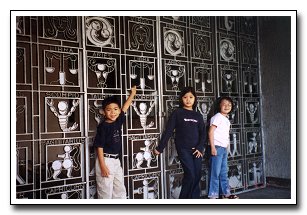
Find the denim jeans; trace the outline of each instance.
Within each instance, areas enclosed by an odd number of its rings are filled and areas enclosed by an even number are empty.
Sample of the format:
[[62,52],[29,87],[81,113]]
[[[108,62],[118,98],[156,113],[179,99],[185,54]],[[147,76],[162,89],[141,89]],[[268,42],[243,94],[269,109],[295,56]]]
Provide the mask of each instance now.
[[215,156],[211,156],[210,159],[210,165],[209,178],[210,176],[209,186],[208,197],[211,198],[218,198],[219,194],[228,196],[230,193],[228,178],[228,162],[227,164],[228,153],[227,148],[226,148],[219,146],[215,146],[215,147],[217,151],[217,155]]
[[176,147],[179,160],[180,160],[184,173],[181,190],[179,197],[181,199],[199,199],[200,197],[200,183],[201,175],[202,157],[198,158],[196,158],[193,154],[193,150],[178,148],[180,147]]

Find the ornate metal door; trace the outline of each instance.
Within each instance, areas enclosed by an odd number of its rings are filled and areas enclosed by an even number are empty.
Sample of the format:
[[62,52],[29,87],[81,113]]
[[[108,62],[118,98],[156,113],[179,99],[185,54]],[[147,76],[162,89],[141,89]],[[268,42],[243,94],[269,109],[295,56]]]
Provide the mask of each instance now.
[[[229,178],[232,191],[239,192],[260,186],[264,184],[261,126],[257,40],[257,17],[117,17],[67,17],[16,17],[16,191],[16,198],[44,199],[61,198],[79,199],[96,197],[95,174],[95,152],[92,146],[97,126],[101,119],[98,110],[103,99],[111,95],[117,95],[123,103],[128,96],[131,86],[137,85],[137,94],[132,105],[127,113],[127,120],[123,127],[123,165],[128,198],[133,199],[145,199],[178,198],[181,187],[182,170],[171,138],[163,156],[155,157],[151,151],[159,142],[159,137],[170,114],[178,105],[178,94],[183,87],[189,85],[194,87],[197,93],[199,102],[197,109],[206,121],[217,96],[224,95],[231,96],[235,102],[235,110],[230,117],[232,125],[230,134],[231,144],[229,152]],[[202,198],[207,195],[207,160],[203,160],[203,176],[201,180]]]

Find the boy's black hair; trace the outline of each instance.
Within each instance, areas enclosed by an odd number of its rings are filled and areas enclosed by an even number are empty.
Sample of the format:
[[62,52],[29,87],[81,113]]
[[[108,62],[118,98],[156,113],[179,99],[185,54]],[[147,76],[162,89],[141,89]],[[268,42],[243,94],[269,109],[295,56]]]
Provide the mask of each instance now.
[[182,98],[186,93],[190,92],[194,95],[195,99],[193,106],[193,110],[195,110],[197,105],[197,96],[195,91],[193,87],[188,87],[190,86],[183,88],[179,96],[179,106],[181,109],[184,105],[183,104]]
[[102,102],[102,104],[101,109],[104,110],[105,110],[106,106],[107,106],[112,103],[114,103],[118,105],[120,108],[120,103],[116,96],[112,96],[105,98]]
[[222,100],[226,100],[230,102],[232,105],[231,112],[230,110],[229,115],[233,110],[234,106],[234,102],[233,101],[230,97],[226,96],[222,96],[218,98],[216,102],[215,113],[216,113],[220,112],[221,108],[220,110],[220,105],[222,101]]

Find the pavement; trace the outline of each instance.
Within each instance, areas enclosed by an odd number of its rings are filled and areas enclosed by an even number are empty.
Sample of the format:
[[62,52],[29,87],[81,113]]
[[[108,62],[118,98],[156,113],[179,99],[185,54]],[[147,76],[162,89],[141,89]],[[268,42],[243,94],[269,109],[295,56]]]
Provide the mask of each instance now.
[[291,199],[291,189],[286,187],[280,187],[269,185],[263,188],[260,188],[242,193],[238,193],[237,195],[238,195],[240,199]]

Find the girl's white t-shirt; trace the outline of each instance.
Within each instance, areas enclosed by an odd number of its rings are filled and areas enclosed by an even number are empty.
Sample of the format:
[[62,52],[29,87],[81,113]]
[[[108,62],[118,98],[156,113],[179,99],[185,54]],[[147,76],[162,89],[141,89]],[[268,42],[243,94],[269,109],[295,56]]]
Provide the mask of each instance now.
[[227,148],[230,142],[229,138],[230,126],[230,122],[228,118],[220,113],[216,113],[211,119],[210,122],[210,126],[215,124],[216,128],[214,131],[214,145],[215,145]]

